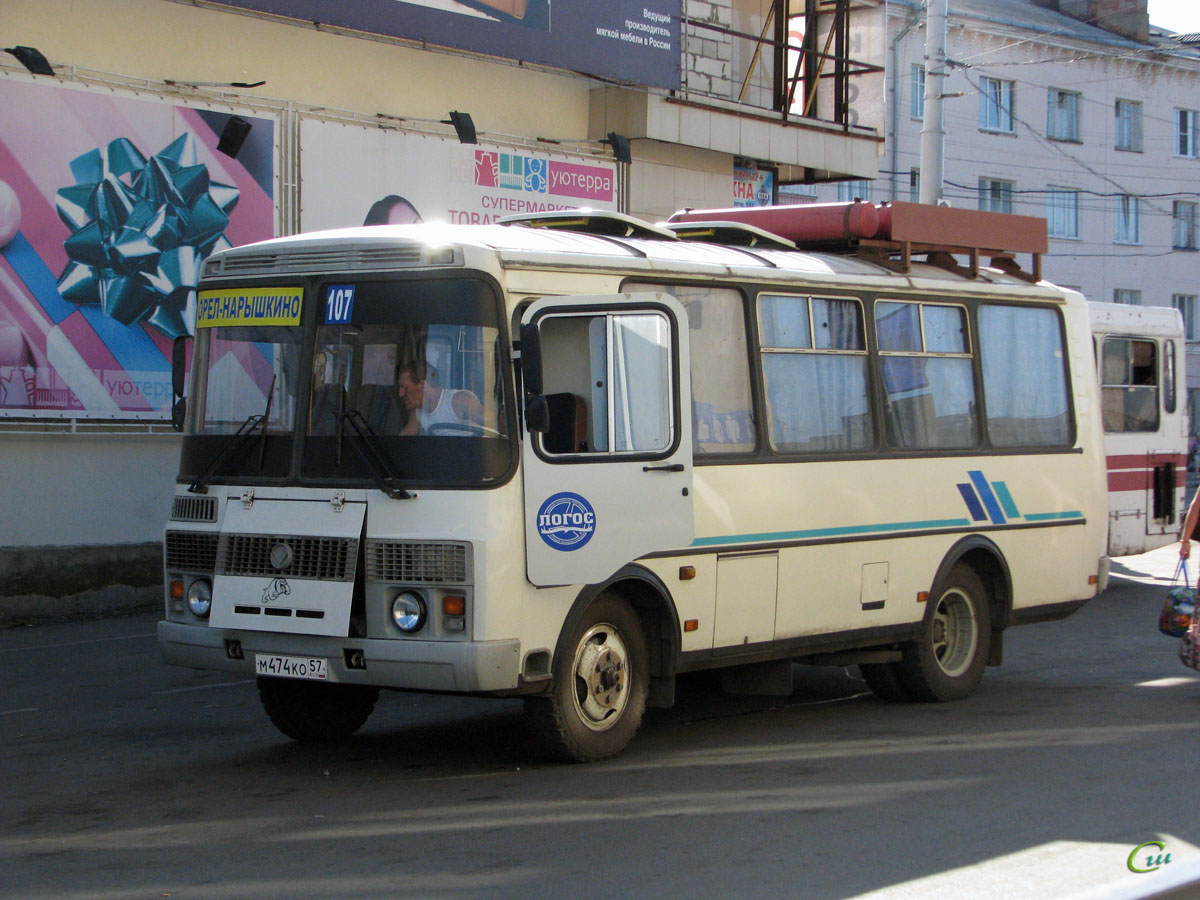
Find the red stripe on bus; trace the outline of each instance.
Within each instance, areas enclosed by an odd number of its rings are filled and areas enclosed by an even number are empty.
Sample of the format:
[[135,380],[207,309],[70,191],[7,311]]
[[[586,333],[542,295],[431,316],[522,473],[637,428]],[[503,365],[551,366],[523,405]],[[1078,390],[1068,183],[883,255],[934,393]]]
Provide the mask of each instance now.
[[1113,455],[1107,457],[1107,467],[1110,471],[1126,469],[1141,469],[1158,465],[1167,462],[1174,462],[1178,468],[1186,465],[1187,457],[1183,454],[1169,454],[1162,454]]
[[[1108,489],[1110,493],[1115,492],[1151,490],[1153,486],[1153,472],[1149,470],[1133,471],[1111,472],[1108,475]],[[1184,488],[1186,481],[1186,472],[1177,469],[1175,483],[1175,488]]]

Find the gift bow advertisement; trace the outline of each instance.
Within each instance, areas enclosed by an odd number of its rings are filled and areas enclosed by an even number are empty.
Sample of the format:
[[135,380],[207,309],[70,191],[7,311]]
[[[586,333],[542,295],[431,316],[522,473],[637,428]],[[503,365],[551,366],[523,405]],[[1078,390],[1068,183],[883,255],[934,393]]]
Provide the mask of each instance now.
[[171,341],[193,331],[196,286],[202,260],[216,249],[273,237],[273,119],[249,119],[259,139],[233,159],[215,149],[227,114],[52,85],[0,81],[0,114],[7,125],[0,139],[0,416],[168,419],[170,403]]

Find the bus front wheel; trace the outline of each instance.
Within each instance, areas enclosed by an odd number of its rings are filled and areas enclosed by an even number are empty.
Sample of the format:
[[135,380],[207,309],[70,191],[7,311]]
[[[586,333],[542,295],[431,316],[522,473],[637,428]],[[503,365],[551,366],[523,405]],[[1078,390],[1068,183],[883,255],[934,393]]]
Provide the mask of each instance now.
[[916,700],[931,701],[948,701],[960,699],[972,693],[981,681],[988,656],[990,640],[989,603],[986,590],[975,571],[963,562],[952,567],[932,603],[922,636],[904,647],[901,661],[895,664],[894,672],[904,693]]
[[378,689],[363,686],[260,677],[257,682],[259,695],[268,717],[279,730],[292,739],[303,742],[324,742],[341,740],[350,736],[364,724],[373,710],[379,694]]
[[643,629],[637,616],[621,597],[604,593],[593,602],[560,646],[552,666],[553,676],[550,693],[527,700],[527,711],[532,727],[543,746],[553,757],[579,762],[597,761],[616,755],[630,742],[640,725],[648,693],[649,660]]

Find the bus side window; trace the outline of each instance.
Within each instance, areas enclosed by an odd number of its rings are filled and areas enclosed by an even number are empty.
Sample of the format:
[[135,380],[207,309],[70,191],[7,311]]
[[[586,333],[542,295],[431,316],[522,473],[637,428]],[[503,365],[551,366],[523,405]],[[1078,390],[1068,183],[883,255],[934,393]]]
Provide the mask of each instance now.
[[1157,431],[1159,422],[1157,346],[1154,341],[1109,336],[1105,338],[1102,347],[1102,386],[1104,429],[1111,433]]
[[670,323],[663,314],[641,310],[590,315],[550,315],[540,323],[543,370],[543,385],[549,409],[550,428],[541,445],[546,453],[654,453],[668,449],[674,440]]
[[730,288],[705,285],[660,285],[648,283],[628,282],[622,288],[626,291],[665,291],[680,301],[687,311],[691,361],[691,386],[694,452],[697,456],[754,452],[757,443],[750,383],[750,366],[743,295],[740,291]]
[[1164,346],[1163,393],[1164,412],[1172,415],[1176,410],[1176,372],[1175,341],[1166,341]]

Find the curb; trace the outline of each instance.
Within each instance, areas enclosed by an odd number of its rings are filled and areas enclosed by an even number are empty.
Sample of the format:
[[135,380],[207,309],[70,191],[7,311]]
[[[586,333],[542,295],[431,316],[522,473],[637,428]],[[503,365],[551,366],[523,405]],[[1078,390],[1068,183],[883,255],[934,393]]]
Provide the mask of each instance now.
[[163,589],[161,585],[134,587],[126,585],[113,585],[98,589],[94,589],[63,597],[53,597],[34,594],[0,597],[0,629],[38,624],[103,618],[161,610],[163,602]]

